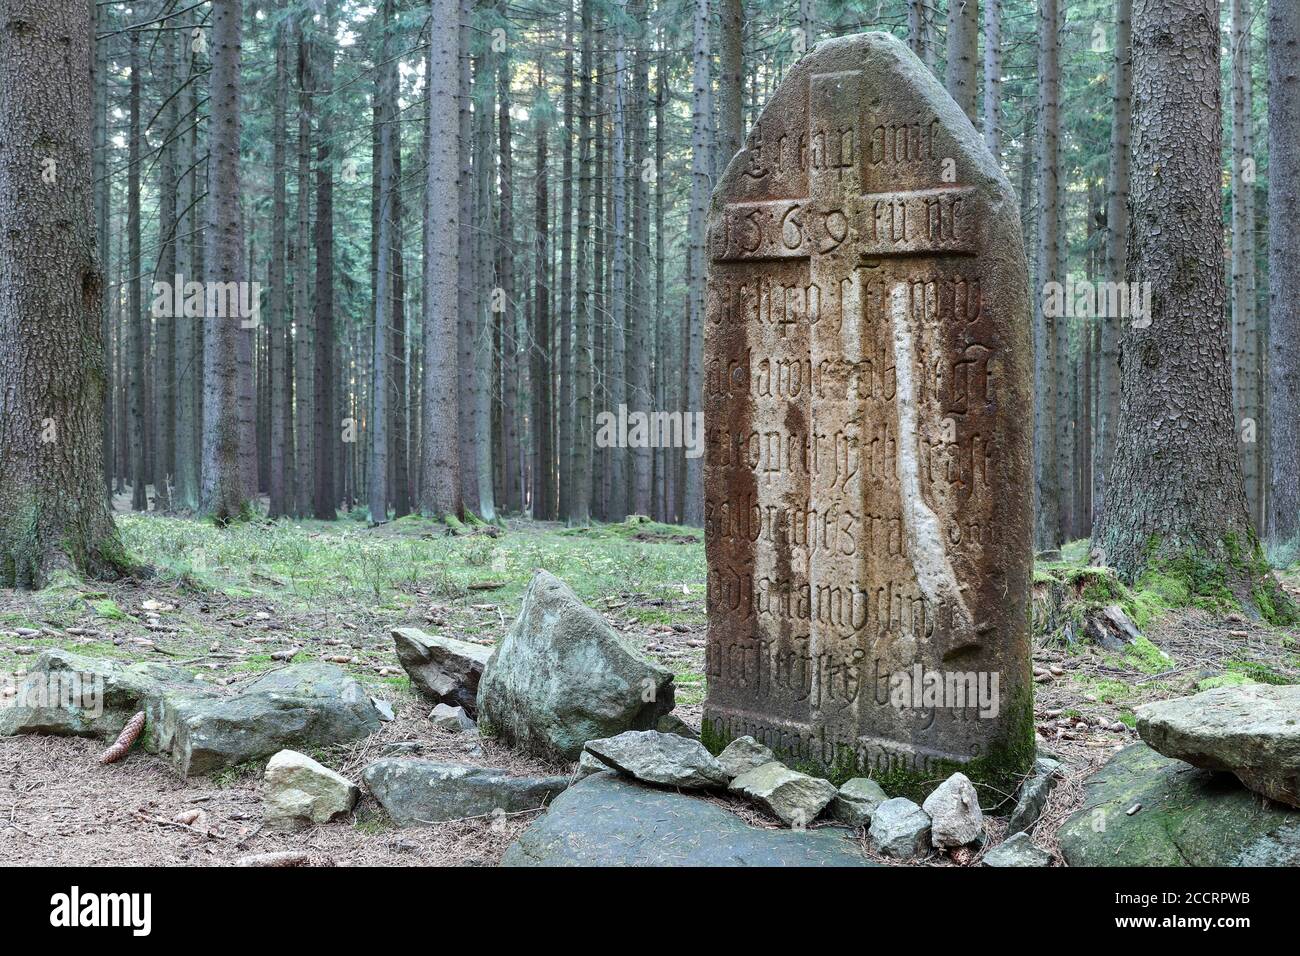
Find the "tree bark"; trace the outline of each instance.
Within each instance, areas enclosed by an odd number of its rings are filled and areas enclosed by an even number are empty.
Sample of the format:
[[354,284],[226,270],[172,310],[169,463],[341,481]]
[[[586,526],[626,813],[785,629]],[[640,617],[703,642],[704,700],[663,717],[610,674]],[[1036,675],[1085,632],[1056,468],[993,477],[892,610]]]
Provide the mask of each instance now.
[[313,503],[313,515],[320,520],[336,520],[338,500],[335,488],[335,460],[341,424],[335,420],[334,397],[334,255],[333,190],[335,172],[332,167],[333,115],[335,0],[324,0],[323,33],[314,45],[320,64],[318,87],[322,97],[322,107],[319,114],[317,157],[317,209],[314,238],[315,242],[314,366]]
[[[270,357],[270,448],[269,517],[273,519],[291,514],[289,469],[292,463],[290,392],[288,385],[288,350],[291,346],[285,290],[286,221],[287,213],[287,152],[286,133],[289,45],[291,30],[287,21],[280,21],[275,30],[275,88],[272,122],[273,185],[272,190],[272,234],[268,280],[270,287],[269,347]],[[283,16],[287,0],[278,0],[278,12]]]
[[979,21],[978,0],[948,0],[948,22],[946,80],[947,91],[974,123],[977,119],[977,90],[978,30]]
[[87,3],[51,4],[27,0],[0,0],[0,218],[6,233],[0,244],[0,491],[0,586],[39,588],[56,569],[73,569],[92,577],[116,577],[129,566],[104,496],[102,419],[107,382],[102,337],[103,276],[96,257],[92,167],[91,14]]
[[1035,407],[1035,431],[1037,458],[1037,500],[1035,546],[1039,551],[1055,548],[1060,542],[1060,474],[1057,443],[1058,405],[1058,320],[1045,309],[1043,291],[1047,283],[1061,281],[1059,226],[1059,73],[1058,0],[1041,0],[1039,8],[1038,66],[1038,94],[1039,116],[1038,145],[1039,191],[1038,195],[1037,298],[1035,389],[1038,401]]
[[[691,414],[702,409],[701,376],[705,287],[705,233],[711,184],[709,170],[711,100],[709,70],[709,0],[696,0],[694,17],[692,115],[692,176],[688,225],[689,319],[687,338],[685,413]],[[702,458],[686,458],[683,520],[688,524],[700,526],[703,520]]]
[[592,394],[593,390],[591,334],[592,316],[591,281],[592,272],[591,227],[594,191],[591,173],[593,148],[592,83],[593,53],[592,30],[592,0],[581,0],[581,27],[582,45],[579,87],[579,166],[582,172],[579,184],[577,219],[577,253],[575,303],[575,402],[573,452],[573,488],[569,494],[567,518],[570,525],[584,526],[590,523],[590,508],[592,489]]

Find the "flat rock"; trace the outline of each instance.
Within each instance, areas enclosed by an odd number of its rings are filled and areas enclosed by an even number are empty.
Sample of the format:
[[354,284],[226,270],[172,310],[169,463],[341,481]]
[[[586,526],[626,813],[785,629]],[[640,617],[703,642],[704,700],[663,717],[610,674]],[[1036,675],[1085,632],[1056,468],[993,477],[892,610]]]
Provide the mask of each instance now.
[[763,808],[790,826],[802,828],[811,823],[837,794],[836,788],[828,781],[795,771],[776,761],[772,761],[748,771],[732,780],[728,789],[740,794]]
[[840,788],[831,805],[831,815],[835,820],[855,826],[868,825],[877,807],[889,798],[877,782],[869,778],[854,778],[845,782]]
[[899,859],[909,859],[926,855],[930,848],[930,818],[919,805],[905,798],[898,797],[887,800],[880,804],[873,814],[868,834],[871,845],[880,853]]
[[1008,820],[1007,834],[1015,834],[1029,829],[1034,826],[1042,813],[1051,790],[1060,777],[1060,762],[1050,758],[1041,757],[1036,759],[1033,771],[1023,782],[1017,795],[1017,802]]
[[725,787],[731,777],[700,742],[674,734],[648,730],[644,731],[628,731],[610,738],[588,741],[584,749],[610,767],[644,782],[658,785],[688,788]]
[[322,765],[310,757],[292,750],[283,750],[271,757],[264,774],[265,787],[264,802],[266,820],[274,822],[302,820],[323,824],[352,812],[360,793],[358,787],[338,773]]
[[983,834],[984,828],[983,816],[973,784],[963,773],[958,772],[953,774],[931,793],[922,804],[922,809],[931,819],[931,844],[937,848],[957,848],[974,842]]
[[1274,800],[1300,809],[1300,685],[1251,684],[1216,688],[1188,697],[1153,702],[1136,708],[1138,734],[1153,749],[1168,757],[1177,758],[1202,769],[1232,772],[1247,787]]
[[398,659],[417,691],[434,702],[463,707],[470,716],[476,716],[478,686],[493,648],[451,638],[428,634],[416,628],[395,628],[392,633]]
[[673,672],[645,659],[613,630],[600,614],[585,605],[562,581],[547,572],[539,570],[528,587],[518,619],[489,659],[478,688],[479,721],[483,731],[531,754],[554,760],[576,761],[586,741],[612,737],[627,730],[648,730],[674,708]]
[[467,713],[463,707],[440,703],[435,706],[429,716],[430,721],[438,728],[453,733],[477,731],[477,724]]
[[1051,854],[1034,845],[1029,835],[1019,831],[988,852],[983,858],[984,865],[992,867],[1043,867],[1050,866],[1052,862]]
[[531,825],[503,856],[502,866],[706,866],[710,867],[847,866],[873,866],[844,829],[831,827],[803,831],[758,828],[747,825],[741,818],[708,801],[674,791],[648,787],[612,773],[596,773],[573,785],[553,801],[545,815]]
[[568,787],[569,779],[564,777],[514,777],[504,770],[405,758],[383,758],[369,765],[363,773],[364,782],[394,822],[401,827],[488,815],[498,810],[510,813],[540,808]]
[[773,751],[750,736],[741,736],[730,742],[717,756],[718,761],[729,776],[733,778],[765,764],[776,760]]
[[113,740],[134,713],[144,711],[147,719],[141,743],[145,750],[165,756],[181,776],[210,773],[246,761],[266,758],[286,748],[306,749],[359,739],[380,729],[379,713],[359,683],[335,665],[319,663],[292,665],[266,673],[235,694],[198,680],[194,674],[176,666],[151,662],[128,664],[53,650],[42,653],[20,686],[16,705],[0,711],[0,736],[21,733],[62,734]]
[[156,714],[155,729],[158,752],[170,754],[173,766],[181,776],[205,774],[248,761],[263,758],[286,748],[306,749],[357,740],[380,729],[379,715],[361,685],[334,664],[307,663],[268,672],[238,694],[228,697],[193,696],[175,692],[165,693]]
[[[1142,743],[1127,746],[1084,782],[1084,805],[1061,826],[1058,838],[1065,861],[1072,866],[1300,866],[1300,811],[1261,799],[1228,774],[1196,769],[1181,761],[1162,756]],[[1130,816],[1128,811],[1140,804],[1140,810]]]

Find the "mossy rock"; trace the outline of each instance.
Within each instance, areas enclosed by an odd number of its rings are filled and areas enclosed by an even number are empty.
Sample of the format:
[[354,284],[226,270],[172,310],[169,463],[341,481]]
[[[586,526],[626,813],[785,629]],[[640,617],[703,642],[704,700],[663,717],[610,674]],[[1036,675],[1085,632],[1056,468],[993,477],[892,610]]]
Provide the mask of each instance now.
[[[1063,856],[1071,866],[1300,866],[1300,812],[1266,800],[1243,787],[1233,775],[1199,770],[1179,760],[1166,758],[1142,743],[1125,748],[1085,781],[1085,805],[1067,820],[1058,835]],[[1127,814],[1136,804],[1141,806],[1137,813]]]

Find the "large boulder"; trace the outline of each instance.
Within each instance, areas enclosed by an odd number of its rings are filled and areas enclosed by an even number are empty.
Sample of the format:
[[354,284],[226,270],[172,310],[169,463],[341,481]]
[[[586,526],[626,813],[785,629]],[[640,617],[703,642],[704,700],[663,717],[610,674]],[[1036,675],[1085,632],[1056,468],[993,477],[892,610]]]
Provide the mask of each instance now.
[[931,819],[931,844],[937,848],[956,848],[972,843],[982,835],[984,830],[983,816],[973,784],[964,774],[958,772],[953,774],[931,793],[922,804],[922,809]]
[[417,691],[434,702],[463,707],[472,718],[477,712],[477,694],[479,682],[492,652],[492,648],[460,640],[425,633],[416,628],[404,627],[393,629],[392,634],[398,659]]
[[790,826],[801,828],[811,823],[837,794],[836,788],[828,781],[795,771],[775,760],[748,771],[732,780],[728,788],[757,804]]
[[515,777],[504,770],[405,758],[383,758],[369,765],[363,772],[363,780],[396,825],[407,826],[489,815],[496,811],[511,813],[540,808],[568,787],[569,779],[562,777]]
[[610,767],[644,782],[658,785],[686,788],[725,787],[731,778],[719,762],[700,742],[674,734],[649,730],[645,731],[628,731],[610,738],[588,741],[584,749]]
[[1017,832],[986,854],[983,859],[984,865],[991,867],[1009,868],[1016,867],[1045,867],[1051,865],[1052,857],[1050,853],[1034,845],[1029,835],[1024,832]]
[[542,818],[532,824],[504,855],[502,866],[765,866],[872,866],[844,828],[822,828],[804,831],[750,827],[739,817],[706,800],[669,790],[647,787],[612,773],[597,773],[578,782],[556,798]]
[[264,804],[266,820],[275,823],[306,821],[323,824],[350,813],[356,804],[360,792],[357,786],[336,772],[322,765],[310,757],[292,750],[282,750],[269,760],[264,775]]
[[1198,770],[1179,760],[1166,758],[1140,742],[1123,749],[1084,782],[1084,805],[1061,826],[1058,839],[1063,857],[1070,866],[1300,866],[1300,811],[1262,800],[1229,774]]
[[357,740],[381,729],[379,715],[362,686],[334,664],[308,663],[268,672],[235,696],[226,697],[198,696],[170,692],[163,695],[154,724],[158,752],[170,754],[173,766],[182,777],[204,774],[271,755],[287,747],[306,749]]
[[624,731],[650,729],[674,707],[673,672],[644,659],[615,632],[599,614],[585,605],[560,579],[540,570],[528,587],[518,619],[489,659],[477,690],[480,729],[536,756],[567,761],[577,760],[586,741],[614,736]]
[[1248,788],[1275,800],[1300,809],[1300,685],[1274,686],[1265,683],[1214,688],[1192,696],[1149,703],[1135,709],[1140,737],[1155,751],[1207,770],[1230,771]]

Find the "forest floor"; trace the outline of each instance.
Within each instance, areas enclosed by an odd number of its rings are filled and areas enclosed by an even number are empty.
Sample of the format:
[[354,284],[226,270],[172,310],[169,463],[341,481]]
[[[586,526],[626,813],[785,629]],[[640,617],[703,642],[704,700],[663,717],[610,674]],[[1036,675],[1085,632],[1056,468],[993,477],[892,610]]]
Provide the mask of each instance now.
[[[536,773],[566,771],[521,757],[489,739],[476,743],[434,728],[393,653],[390,629],[404,625],[491,645],[511,624],[533,571],[543,567],[565,580],[631,642],[676,673],[678,715],[698,727],[704,692],[705,562],[699,530],[636,522],[580,530],[533,522],[456,529],[413,516],[370,529],[363,521],[247,523],[220,530],[207,523],[174,517],[119,514],[119,525],[130,553],[153,568],[152,577],[109,584],[62,579],[38,593],[0,591],[0,707],[15,678],[43,648],[61,647],[91,656],[184,663],[215,683],[241,680],[277,665],[272,653],[299,647],[298,662],[346,655],[345,667],[375,696],[392,702],[398,718],[364,741],[311,754],[353,779],[392,742],[419,741],[423,757]],[[293,832],[262,830],[259,767],[239,767],[210,778],[179,780],[163,760],[139,751],[108,767],[96,763],[102,742],[71,738],[0,738],[0,864],[223,865],[246,853],[302,848],[345,865],[492,865],[534,815],[395,830],[371,798],[365,798],[350,821]],[[1081,802],[1081,780],[1120,747],[1135,740],[1132,710],[1138,703],[1247,679],[1300,684],[1300,635],[1245,621],[1231,610],[1188,607],[1167,611],[1147,625],[1146,641],[1122,654],[1045,635],[1034,644],[1035,665],[1049,669],[1051,679],[1035,685],[1040,744],[1068,762],[1067,780],[1054,791],[1035,841],[1053,850],[1055,830]],[[204,810],[206,835],[170,822],[188,808]],[[724,797],[717,800],[756,823],[753,811]]]

